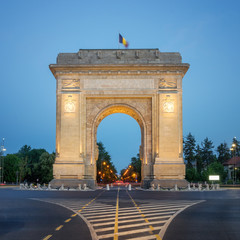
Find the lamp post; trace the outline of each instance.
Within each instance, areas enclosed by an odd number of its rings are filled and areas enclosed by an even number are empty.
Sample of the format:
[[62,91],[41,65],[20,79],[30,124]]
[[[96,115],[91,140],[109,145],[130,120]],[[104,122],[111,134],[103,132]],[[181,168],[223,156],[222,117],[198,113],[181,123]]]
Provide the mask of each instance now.
[[4,156],[4,152],[7,150],[4,148],[4,142],[5,138],[3,138],[2,140],[1,151],[1,155],[0,153],[1,159],[1,163],[0,170],[1,170],[0,181],[2,184],[4,181],[3,177],[4,171],[4,158],[2,158]]
[[101,182],[103,182],[103,178],[105,175],[105,173],[103,177],[103,164],[105,167],[106,163],[104,160],[102,163],[101,161],[101,175],[100,176]]
[[231,150],[233,153],[234,162],[234,166],[233,179],[235,185],[236,182],[236,151],[237,145],[234,143],[233,142],[231,149]]

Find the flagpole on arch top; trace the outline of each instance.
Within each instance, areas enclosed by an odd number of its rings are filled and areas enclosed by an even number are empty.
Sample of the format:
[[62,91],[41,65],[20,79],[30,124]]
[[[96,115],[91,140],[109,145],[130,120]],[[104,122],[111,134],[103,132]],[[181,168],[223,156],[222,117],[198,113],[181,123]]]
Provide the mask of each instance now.
[[118,32],[118,39],[117,37],[118,41],[118,49],[120,49],[120,47],[119,36],[120,32]]

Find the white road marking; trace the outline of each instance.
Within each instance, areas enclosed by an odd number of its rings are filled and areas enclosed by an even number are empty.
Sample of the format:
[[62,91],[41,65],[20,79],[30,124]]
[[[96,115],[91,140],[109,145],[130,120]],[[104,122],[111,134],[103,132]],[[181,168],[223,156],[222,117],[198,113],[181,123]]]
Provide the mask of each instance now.
[[[122,232],[118,232],[118,236],[121,236],[134,234],[138,233],[149,232],[149,228],[142,228],[144,229],[139,229],[130,231]],[[98,238],[100,239],[113,237],[114,234],[107,234],[103,235],[101,235],[99,236],[98,234]],[[160,227],[154,227],[155,230],[159,230],[162,228]]]
[[[163,238],[167,228],[175,216],[187,208],[202,201],[164,200],[148,200],[147,203],[137,204],[138,210],[135,206],[118,209],[118,228],[120,232],[118,230],[118,236],[124,236],[124,238],[131,240],[149,240],[156,239],[156,235],[151,232],[148,226],[150,225],[154,227],[154,231],[157,230],[161,238]],[[83,209],[81,208],[88,203],[88,200],[80,201],[77,199],[40,199],[43,201],[49,202],[60,205],[72,210],[83,218],[95,233],[96,239],[113,238],[114,236],[114,230],[116,207],[108,204],[100,203],[97,200],[90,205],[88,205]],[[76,212],[80,209],[82,209],[81,213]],[[139,213],[138,208],[141,212]]]

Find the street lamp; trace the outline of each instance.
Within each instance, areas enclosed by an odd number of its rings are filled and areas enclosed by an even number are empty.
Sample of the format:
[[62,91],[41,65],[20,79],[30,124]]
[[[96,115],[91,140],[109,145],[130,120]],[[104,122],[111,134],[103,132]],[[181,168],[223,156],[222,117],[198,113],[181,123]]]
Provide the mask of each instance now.
[[234,185],[236,182],[236,149],[237,145],[234,143],[233,142],[231,149],[229,149],[233,152],[234,164],[234,170],[233,175]]
[[101,163],[101,169],[100,182],[103,182],[103,178],[105,175],[105,173],[103,177],[103,165],[106,165],[106,162],[104,161],[102,162]]
[[0,182],[4,183],[2,182],[4,182],[3,176],[4,172],[4,158],[1,157],[4,156],[4,152],[7,150],[4,148],[4,142],[5,138],[3,138],[2,140],[1,151],[1,155],[0,153],[1,159],[1,164],[0,168],[1,172],[0,177]]

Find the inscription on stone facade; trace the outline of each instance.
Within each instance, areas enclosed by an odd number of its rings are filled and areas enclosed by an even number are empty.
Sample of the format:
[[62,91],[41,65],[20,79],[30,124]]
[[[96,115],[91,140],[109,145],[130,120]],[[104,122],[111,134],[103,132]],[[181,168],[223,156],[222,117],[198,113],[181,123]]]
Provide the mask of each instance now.
[[148,89],[153,89],[154,87],[154,80],[152,79],[88,79],[90,80],[86,79],[84,81],[84,89],[97,89],[95,88],[101,89],[99,88],[108,89],[143,89],[141,88]]

